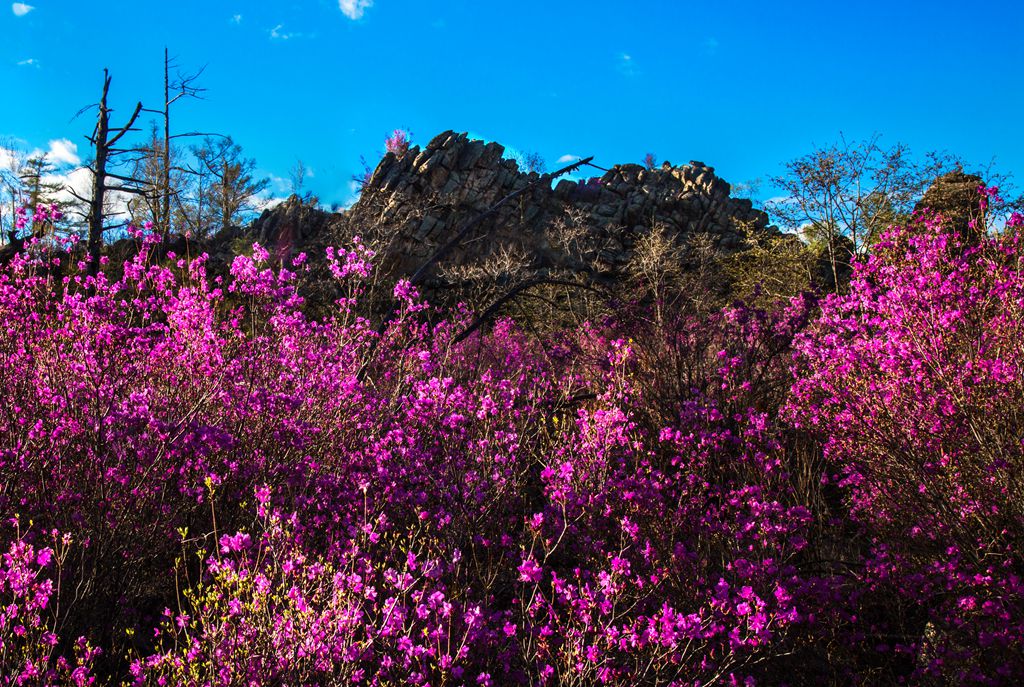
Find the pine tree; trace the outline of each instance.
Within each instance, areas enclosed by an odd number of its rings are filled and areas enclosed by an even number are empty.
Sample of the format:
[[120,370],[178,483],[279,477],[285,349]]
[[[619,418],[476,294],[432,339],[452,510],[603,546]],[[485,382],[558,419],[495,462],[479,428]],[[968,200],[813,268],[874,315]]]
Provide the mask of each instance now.
[[[37,154],[27,159],[25,163],[19,171],[19,177],[23,185],[25,202],[27,206],[33,209],[40,205],[55,206],[65,215],[71,202],[61,196],[65,186],[63,182],[55,180],[56,166],[42,154]],[[37,236],[41,235],[43,227],[33,226],[32,233]],[[52,224],[47,224],[48,229],[52,230]]]

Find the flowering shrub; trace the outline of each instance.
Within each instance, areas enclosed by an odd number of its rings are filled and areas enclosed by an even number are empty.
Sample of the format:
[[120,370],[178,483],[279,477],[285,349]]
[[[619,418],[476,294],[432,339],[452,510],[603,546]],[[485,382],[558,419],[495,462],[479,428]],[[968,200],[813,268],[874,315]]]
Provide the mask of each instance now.
[[411,143],[411,137],[408,131],[401,129],[395,129],[385,140],[385,148],[386,152],[395,154],[396,156],[401,157],[409,150]]
[[0,666],[3,670],[0,685],[38,685],[67,684],[79,687],[94,684],[90,667],[98,651],[81,638],[74,644],[72,660],[56,653],[59,642],[55,629],[59,619],[54,579],[46,571],[60,567],[67,555],[71,538],[52,533],[53,546],[35,546],[16,529],[9,547],[0,557]]
[[22,231],[32,225],[57,222],[63,218],[63,214],[56,205],[51,205],[40,203],[33,210],[31,216],[29,214],[29,208],[24,206],[17,208],[15,214],[16,218],[15,223],[15,227],[17,231]]
[[914,676],[997,685],[1024,677],[1024,586],[1022,558],[1024,543],[1024,491],[1020,479],[1024,465],[1024,306],[1022,217],[1013,217],[1005,234],[973,241],[943,227],[938,218],[927,218],[884,235],[870,258],[856,267],[849,296],[826,298],[818,324],[798,341],[798,365],[790,411],[795,422],[820,434],[837,484],[848,493],[851,519],[865,536],[865,548],[848,554],[863,556],[862,591],[883,596],[887,618],[876,623],[878,650],[908,657]]
[[712,682],[745,671],[785,642],[790,627],[802,620],[796,602],[804,583],[789,559],[806,546],[807,509],[778,502],[770,484],[712,483],[713,461],[751,461],[771,471],[773,443],[762,414],[742,418],[746,436],[733,436],[711,406],[684,408],[679,426],[649,435],[629,419],[628,369],[633,354],[624,342],[612,341],[601,383],[609,388],[595,408],[538,429],[538,410],[550,409],[557,385],[530,353],[528,342],[506,321],[488,344],[505,349],[477,382],[433,377],[418,381],[384,418],[413,418],[399,427],[370,430],[373,462],[348,464],[360,492],[340,503],[346,527],[327,541],[298,514],[278,511],[268,488],[256,491],[258,520],[250,530],[219,538],[219,548],[207,551],[207,585],[192,593],[188,608],[167,614],[164,650],[133,663],[138,685],[161,677],[173,682],[231,684],[233,680],[302,684],[336,680],[413,683],[539,681],[545,684],[631,683],[643,672],[660,681],[684,674]]
[[588,327],[561,342],[553,354],[508,321],[453,346],[468,314],[426,323],[425,305],[404,281],[395,288],[399,314],[381,336],[355,310],[371,256],[363,247],[329,252],[330,272],[345,294],[327,318],[308,319],[294,284],[304,256],[288,269],[270,271],[265,249],[234,259],[228,279],[209,279],[204,257],[156,265],[148,257],[153,238],[141,236],[140,251],[118,278],[49,275],[49,253],[38,247],[16,258],[0,279],[8,408],[2,423],[0,511],[27,513],[43,526],[74,533],[77,542],[63,589],[87,589],[71,603],[65,625],[106,648],[104,670],[119,673],[118,657],[131,654],[134,680],[230,684],[237,679],[302,683],[339,675],[374,682],[632,681],[642,670],[658,681],[689,674],[709,680],[745,674],[777,649],[801,614],[795,607],[799,573],[786,560],[803,549],[808,513],[756,474],[778,458],[776,441],[763,413],[736,405],[737,418],[723,416],[714,398],[683,399],[665,424],[647,422],[636,356],[628,343]]
[[[374,255],[360,243],[326,252],[338,300],[313,318],[296,286],[308,266],[305,254],[276,270],[259,244],[214,278],[205,258],[154,260],[155,237],[138,234],[138,253],[114,275],[58,274],[51,249],[32,242],[0,272],[0,391],[0,518],[32,520],[36,539],[4,531],[0,674],[22,676],[21,683],[176,685],[437,684],[661,685],[917,681],[997,682],[1021,671],[1020,470],[1021,466],[1019,240],[1011,235],[970,246],[928,224],[892,233],[859,272],[849,296],[825,299],[820,320],[807,329],[817,303],[801,297],[767,311],[744,306],[630,313],[540,340],[508,319],[464,338],[469,312],[438,313],[404,280],[394,288],[395,315],[380,333],[360,310]],[[822,436],[830,474],[822,485],[822,461],[808,434]],[[790,378],[796,340],[798,379]]]

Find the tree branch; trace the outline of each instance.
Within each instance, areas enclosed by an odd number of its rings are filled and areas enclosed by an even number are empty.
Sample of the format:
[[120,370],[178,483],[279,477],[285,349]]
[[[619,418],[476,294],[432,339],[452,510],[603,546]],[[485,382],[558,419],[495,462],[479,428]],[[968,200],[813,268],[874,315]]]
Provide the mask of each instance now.
[[148,191],[144,190],[121,186],[109,186],[104,190],[118,192],[123,192],[137,195],[146,196]]
[[458,344],[467,338],[503,307],[507,303],[530,288],[541,285],[557,285],[583,289],[598,293],[598,289],[588,285],[566,280],[547,278],[535,278],[522,283],[511,289],[487,308],[465,329],[453,339],[452,344]]
[[142,109],[142,103],[138,102],[131,116],[125,125],[119,129],[117,134],[106,143],[108,148],[115,146],[113,145],[128,132],[132,130],[132,127],[137,119]]

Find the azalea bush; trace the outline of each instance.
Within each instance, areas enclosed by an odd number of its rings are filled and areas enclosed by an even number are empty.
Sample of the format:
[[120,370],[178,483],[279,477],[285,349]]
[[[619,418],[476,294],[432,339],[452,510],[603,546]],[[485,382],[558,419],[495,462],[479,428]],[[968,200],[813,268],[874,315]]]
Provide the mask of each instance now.
[[403,129],[395,129],[385,138],[385,149],[387,153],[392,153],[399,157],[404,156],[411,146],[411,134],[407,131]]
[[869,622],[864,637],[873,650],[905,664],[912,677],[963,683],[1001,684],[1024,679],[1024,482],[1024,290],[1022,216],[1013,216],[1003,234],[976,240],[944,227],[940,217],[921,217],[909,226],[890,229],[866,261],[856,266],[849,295],[825,299],[816,325],[798,339],[797,378],[789,405],[792,419],[820,436],[831,468],[829,476],[847,495],[849,526],[859,545],[843,553],[856,560],[859,602]]
[[0,555],[0,665],[3,669],[0,681],[1,685],[67,684],[79,687],[93,684],[95,679],[91,673],[93,661],[100,652],[80,636],[70,649],[59,646],[61,642],[57,632],[62,619],[59,595],[59,580],[71,543],[70,537],[54,532],[36,537],[36,532],[22,533],[19,521],[13,520],[5,534],[10,546]]
[[[803,296],[765,308],[638,304],[604,320],[540,337],[507,319],[479,328],[468,310],[435,310],[405,281],[394,288],[394,317],[380,327],[362,301],[375,256],[359,242],[324,256],[337,301],[308,309],[299,288],[309,267],[305,254],[279,266],[259,244],[218,277],[205,257],[158,256],[157,239],[138,231],[135,257],[92,278],[66,254],[33,241],[0,272],[4,411],[0,415],[0,518],[12,525],[3,531],[1,672],[28,684],[247,685],[421,684],[680,685],[1000,680],[1020,670],[1019,509],[1020,426],[1014,425],[1019,351],[1016,238],[968,246],[928,224],[894,233],[859,273],[850,295],[823,300]],[[944,354],[942,365],[918,359],[922,339]]]

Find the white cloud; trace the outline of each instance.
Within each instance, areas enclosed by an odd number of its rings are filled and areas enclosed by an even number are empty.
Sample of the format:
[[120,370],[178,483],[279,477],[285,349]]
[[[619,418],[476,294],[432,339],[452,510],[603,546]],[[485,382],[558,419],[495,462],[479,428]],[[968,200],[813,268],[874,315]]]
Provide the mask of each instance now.
[[23,161],[22,156],[18,155],[17,151],[6,147],[6,141],[0,144],[0,172],[9,171],[15,174]]
[[77,145],[67,138],[49,140],[47,151],[36,147],[27,153],[18,153],[18,141],[14,141],[9,144],[13,147],[8,148],[6,144],[0,144],[0,169],[20,166],[29,158],[42,157],[56,168],[80,165],[81,160],[77,150]]
[[253,202],[254,210],[258,213],[271,209],[284,202],[288,198],[284,197],[266,196],[264,197],[257,197]]
[[293,38],[298,38],[304,35],[300,32],[288,32],[284,31],[284,24],[277,24],[270,32],[270,38],[276,40],[289,40]]
[[85,198],[89,198],[92,190],[93,176],[92,171],[86,167],[81,167],[64,174],[55,174],[44,177],[44,181],[49,184],[61,184],[61,189],[56,195],[58,201],[74,204],[81,203],[71,192],[72,191]]
[[556,162],[559,163],[569,163],[577,161],[581,159],[581,157],[577,155],[569,154],[565,154],[558,158]]
[[32,66],[39,67],[39,62],[34,58],[30,58],[16,62],[18,66]]
[[373,0],[339,0],[339,7],[343,14],[353,20],[358,20],[364,15],[365,10],[373,6]]
[[270,40],[275,41],[289,41],[294,38],[314,38],[317,34],[304,34],[300,31],[285,31],[285,24],[279,24],[279,25],[270,30]]
[[11,6],[13,14],[18,17],[22,17],[26,15],[35,9],[35,7],[27,4],[19,2],[14,2]]
[[231,19],[231,22],[235,24],[239,24],[242,22],[243,16],[242,14],[234,14]]
[[617,67],[619,71],[627,76],[633,76],[638,73],[635,62],[631,54],[625,53],[620,53]]
[[49,149],[45,155],[48,160],[56,165],[78,165],[81,161],[77,153],[77,145],[68,139],[64,138],[49,141]]

